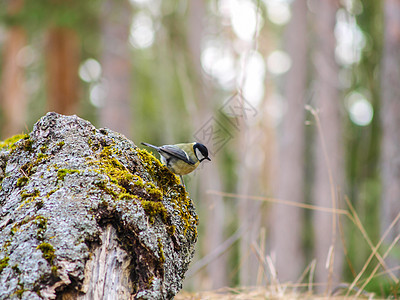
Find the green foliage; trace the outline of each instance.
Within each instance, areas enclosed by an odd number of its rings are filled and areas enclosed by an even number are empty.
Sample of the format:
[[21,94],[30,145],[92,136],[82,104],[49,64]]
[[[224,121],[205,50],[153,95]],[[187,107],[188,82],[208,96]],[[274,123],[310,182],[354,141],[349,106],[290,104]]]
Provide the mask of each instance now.
[[48,0],[42,0],[38,1],[34,0],[25,0],[21,8],[17,12],[10,14],[8,9],[9,1],[0,1],[0,22],[12,27],[16,25],[22,26],[31,31],[36,31],[49,26],[58,27],[66,27],[75,29],[81,31],[90,28],[94,25],[97,25],[97,19],[100,0],[79,1],[79,0],[58,1]]
[[379,295],[379,298],[392,299],[397,299],[400,295],[400,283],[395,283],[389,279],[380,277],[375,277],[377,278],[374,278],[369,282],[365,288],[365,290],[371,293],[376,293],[374,294]]
[[[382,51],[383,21],[383,1],[366,0],[362,2],[362,11],[354,16],[359,27],[365,38],[366,44],[363,50],[360,62],[352,68],[352,82],[351,91],[360,91],[366,94],[374,109],[374,118],[369,126],[361,127],[349,122],[346,127],[346,161],[348,185],[349,186],[348,195],[354,206],[373,244],[377,243],[380,238],[380,222],[379,218],[381,189],[381,179],[379,174],[380,144],[381,131],[379,115],[380,97],[380,86],[375,83],[380,81],[380,64]],[[344,279],[350,281],[355,277],[350,268],[360,270],[370,254],[371,250],[357,228],[352,224],[345,230],[348,243],[348,258],[352,266],[345,269]],[[372,270],[368,269],[366,274]]]

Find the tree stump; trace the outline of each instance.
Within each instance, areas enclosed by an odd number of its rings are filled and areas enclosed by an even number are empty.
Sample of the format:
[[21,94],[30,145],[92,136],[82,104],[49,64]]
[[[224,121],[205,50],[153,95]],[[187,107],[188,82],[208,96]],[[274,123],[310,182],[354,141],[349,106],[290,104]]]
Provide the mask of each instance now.
[[192,202],[178,178],[148,152],[139,148],[123,136],[108,129],[96,129],[92,124],[75,116],[65,116],[49,112],[35,124],[31,133],[14,137],[0,144],[0,207],[0,299],[171,299],[181,288],[185,273],[192,258],[197,237],[197,216]]

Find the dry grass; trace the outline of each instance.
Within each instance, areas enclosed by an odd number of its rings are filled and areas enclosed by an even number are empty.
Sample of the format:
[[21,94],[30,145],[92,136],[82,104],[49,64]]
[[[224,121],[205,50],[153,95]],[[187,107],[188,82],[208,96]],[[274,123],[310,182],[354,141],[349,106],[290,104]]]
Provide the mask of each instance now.
[[[297,292],[293,291],[293,287],[290,285],[283,285],[278,288],[273,286],[267,287],[237,288],[224,288],[219,290],[190,293],[182,290],[174,299],[179,300],[241,300],[276,299],[326,299],[329,297],[322,295],[316,295],[309,292]],[[371,293],[359,296],[351,296],[350,299],[377,299]],[[330,296],[329,299],[344,299],[344,296]]]
[[[365,287],[375,278],[383,276],[395,286],[400,287],[399,280],[395,274],[400,267],[393,271],[386,266],[385,259],[388,255],[399,242],[400,235],[396,236],[389,246],[382,250],[381,246],[386,237],[400,222],[400,212],[385,231],[378,243],[374,246],[357,213],[348,198],[346,198],[347,209],[339,209],[337,203],[328,157],[317,111],[310,107],[306,107],[314,116],[323,147],[331,189],[332,207],[323,207],[274,198],[226,193],[218,191],[209,191],[209,193],[232,199],[248,199],[297,207],[310,210],[326,212],[332,214],[332,227],[336,230],[337,216],[344,216],[357,228],[370,249],[371,253],[358,273],[354,273],[354,278],[352,282],[347,284],[342,284],[336,287],[332,287],[333,265],[333,256],[328,262],[327,266],[330,272],[328,282],[322,285],[331,287],[327,290],[332,290],[331,294],[318,295],[314,294],[314,287],[319,284],[313,283],[315,265],[315,261],[311,262],[300,277],[297,284],[280,284],[270,257],[265,255],[262,246],[264,242],[260,242],[261,246],[254,244],[252,248],[259,260],[262,270],[258,270],[257,279],[267,272],[270,280],[266,286],[247,288],[225,288],[213,291],[190,293],[183,291],[177,295],[175,299],[288,299],[341,299],[345,298],[352,299],[380,299],[373,294],[365,292]],[[242,235],[239,229],[230,239],[228,243],[210,255],[210,259],[205,258],[203,263],[198,266],[197,271],[209,264],[217,257],[227,250],[230,245]],[[344,241],[344,233],[340,232],[345,253],[347,257],[347,251]],[[333,232],[332,253],[337,233]],[[260,236],[263,241],[265,236]]]

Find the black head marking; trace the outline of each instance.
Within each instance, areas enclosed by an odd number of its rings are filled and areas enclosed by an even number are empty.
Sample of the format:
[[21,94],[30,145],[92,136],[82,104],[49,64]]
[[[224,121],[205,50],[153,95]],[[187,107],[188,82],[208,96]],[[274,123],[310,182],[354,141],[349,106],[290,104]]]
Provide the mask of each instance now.
[[[194,152],[198,160],[201,162],[206,159],[210,161],[212,160],[208,157],[208,150],[205,145],[204,145],[200,143],[195,143],[193,147]],[[198,152],[199,150],[199,154]]]

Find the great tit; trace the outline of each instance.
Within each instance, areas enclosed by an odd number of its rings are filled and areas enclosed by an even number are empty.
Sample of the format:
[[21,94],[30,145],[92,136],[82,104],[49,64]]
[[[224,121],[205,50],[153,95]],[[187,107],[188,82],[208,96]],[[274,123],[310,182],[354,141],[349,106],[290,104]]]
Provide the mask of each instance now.
[[166,165],[169,170],[176,174],[180,176],[182,184],[185,186],[182,176],[187,174],[195,170],[202,161],[207,160],[212,161],[208,156],[208,149],[203,144],[195,142],[191,143],[184,143],[172,145],[164,145],[159,147],[146,143],[142,142],[143,145],[150,147],[154,149],[160,154],[161,162]]

